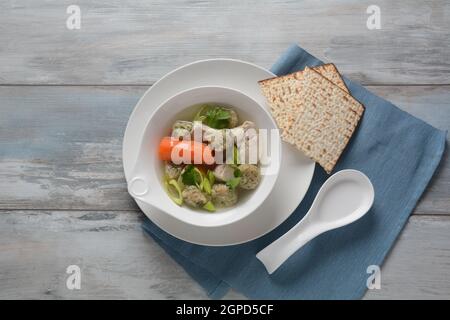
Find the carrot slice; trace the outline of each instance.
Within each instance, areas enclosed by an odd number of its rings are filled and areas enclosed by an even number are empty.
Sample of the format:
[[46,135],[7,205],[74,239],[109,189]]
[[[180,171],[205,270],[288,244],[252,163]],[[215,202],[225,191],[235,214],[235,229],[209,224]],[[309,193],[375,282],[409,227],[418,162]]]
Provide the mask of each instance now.
[[178,139],[170,137],[163,137],[159,145],[159,157],[161,160],[170,161],[171,159],[171,153],[174,146],[180,142]]
[[177,138],[169,137],[163,137],[160,142],[158,151],[160,160],[171,161],[177,164],[183,163],[186,164],[213,164],[215,160],[211,148],[207,145],[203,143],[195,141],[191,141],[179,140]]

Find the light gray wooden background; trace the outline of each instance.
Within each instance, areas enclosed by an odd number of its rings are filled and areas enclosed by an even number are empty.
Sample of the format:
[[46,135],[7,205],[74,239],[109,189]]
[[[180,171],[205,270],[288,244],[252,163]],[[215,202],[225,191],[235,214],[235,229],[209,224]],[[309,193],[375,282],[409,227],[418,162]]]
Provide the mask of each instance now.
[[[181,0],[169,1],[77,0],[63,1],[19,0],[0,2],[0,298],[64,299],[71,298],[168,298],[207,298],[201,288],[152,241],[140,229],[141,214],[126,192],[121,160],[121,143],[128,116],[142,93],[164,74],[174,68],[197,59],[223,57],[243,59],[268,67],[290,43],[296,42],[323,60],[334,62],[344,74],[409,112],[441,129],[450,129],[450,2],[446,0],[359,1],[235,0],[223,1]],[[382,289],[369,291],[365,298],[450,298],[450,163],[447,152],[437,173],[382,268]],[[82,268],[82,290],[66,290],[65,268],[73,263]],[[369,31],[366,27],[366,9],[372,3],[381,7],[382,30]],[[80,5],[82,17],[81,30],[67,30],[65,23],[69,4]],[[238,293],[232,292],[226,298],[242,298]]]

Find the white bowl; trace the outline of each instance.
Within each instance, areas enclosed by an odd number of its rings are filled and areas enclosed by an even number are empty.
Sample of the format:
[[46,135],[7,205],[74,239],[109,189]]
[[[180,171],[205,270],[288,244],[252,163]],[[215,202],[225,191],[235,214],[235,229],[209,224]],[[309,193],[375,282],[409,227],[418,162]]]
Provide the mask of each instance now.
[[[192,225],[204,227],[214,227],[226,225],[240,220],[254,212],[264,201],[273,189],[280,169],[281,143],[276,124],[267,110],[257,102],[245,94],[237,90],[225,87],[209,86],[205,87],[199,87],[183,91],[173,96],[160,105],[153,113],[148,121],[146,129],[142,139],[139,155],[129,180],[128,187],[129,193],[135,198],[157,208],[183,222]],[[269,141],[278,145],[276,154],[271,154],[269,163],[265,165],[264,172],[269,173],[263,175],[259,186],[254,190],[246,191],[242,197],[239,193],[238,203],[232,207],[221,209],[213,213],[197,209],[192,209],[185,205],[181,206],[176,205],[167,195],[162,184],[163,178],[163,163],[158,157],[158,146],[162,137],[169,135],[171,126],[175,120],[190,120],[194,112],[187,107],[202,103],[217,103],[231,106],[237,111],[240,121],[247,120],[253,121],[259,129],[274,130],[275,134]]]

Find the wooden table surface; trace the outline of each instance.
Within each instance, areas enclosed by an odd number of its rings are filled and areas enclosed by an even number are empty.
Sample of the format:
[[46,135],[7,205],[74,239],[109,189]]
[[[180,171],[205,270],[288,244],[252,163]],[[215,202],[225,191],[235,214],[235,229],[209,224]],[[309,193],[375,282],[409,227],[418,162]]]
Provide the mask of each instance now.
[[[207,297],[200,287],[150,239],[141,232],[142,214],[126,191],[121,157],[122,139],[128,117],[140,96],[159,78],[171,69],[198,59],[221,57],[237,58],[269,67],[289,44],[296,42],[321,59],[335,63],[346,76],[361,83],[377,94],[438,128],[446,130],[450,129],[450,4],[447,0],[359,1],[230,0],[224,1],[180,0],[170,1],[77,0],[76,4],[81,8],[81,30],[66,29],[67,8],[73,1],[18,0],[0,2],[0,298],[62,299],[73,298],[199,299]],[[440,167],[382,268],[381,290],[370,290],[364,298],[450,298],[450,162],[447,151]],[[73,263],[81,268],[81,290],[68,290],[66,268]],[[381,8],[381,30],[368,30],[366,9],[373,3]],[[240,294],[231,291],[226,298],[242,298]]]

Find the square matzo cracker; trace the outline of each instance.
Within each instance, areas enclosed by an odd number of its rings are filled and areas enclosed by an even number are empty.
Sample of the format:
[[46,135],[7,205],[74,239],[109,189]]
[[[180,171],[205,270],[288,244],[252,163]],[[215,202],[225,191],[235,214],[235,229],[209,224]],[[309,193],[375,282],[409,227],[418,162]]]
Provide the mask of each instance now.
[[[298,109],[301,103],[301,95],[303,76],[303,71],[299,71],[294,73],[279,77],[272,78],[260,81],[259,82],[260,87],[268,102],[273,116],[279,128],[284,132],[290,127],[291,127],[298,115]],[[349,92],[337,69],[334,64],[330,63],[319,66],[313,68],[315,70],[338,86],[343,90]],[[288,133],[284,133],[284,140],[290,141]]]
[[302,90],[298,115],[295,121],[291,127],[286,130],[290,133],[291,140],[299,150],[303,151],[308,156],[321,165],[327,173],[331,172],[349,141],[364,111],[364,107],[348,93],[337,86],[314,70],[307,68],[302,75]]

